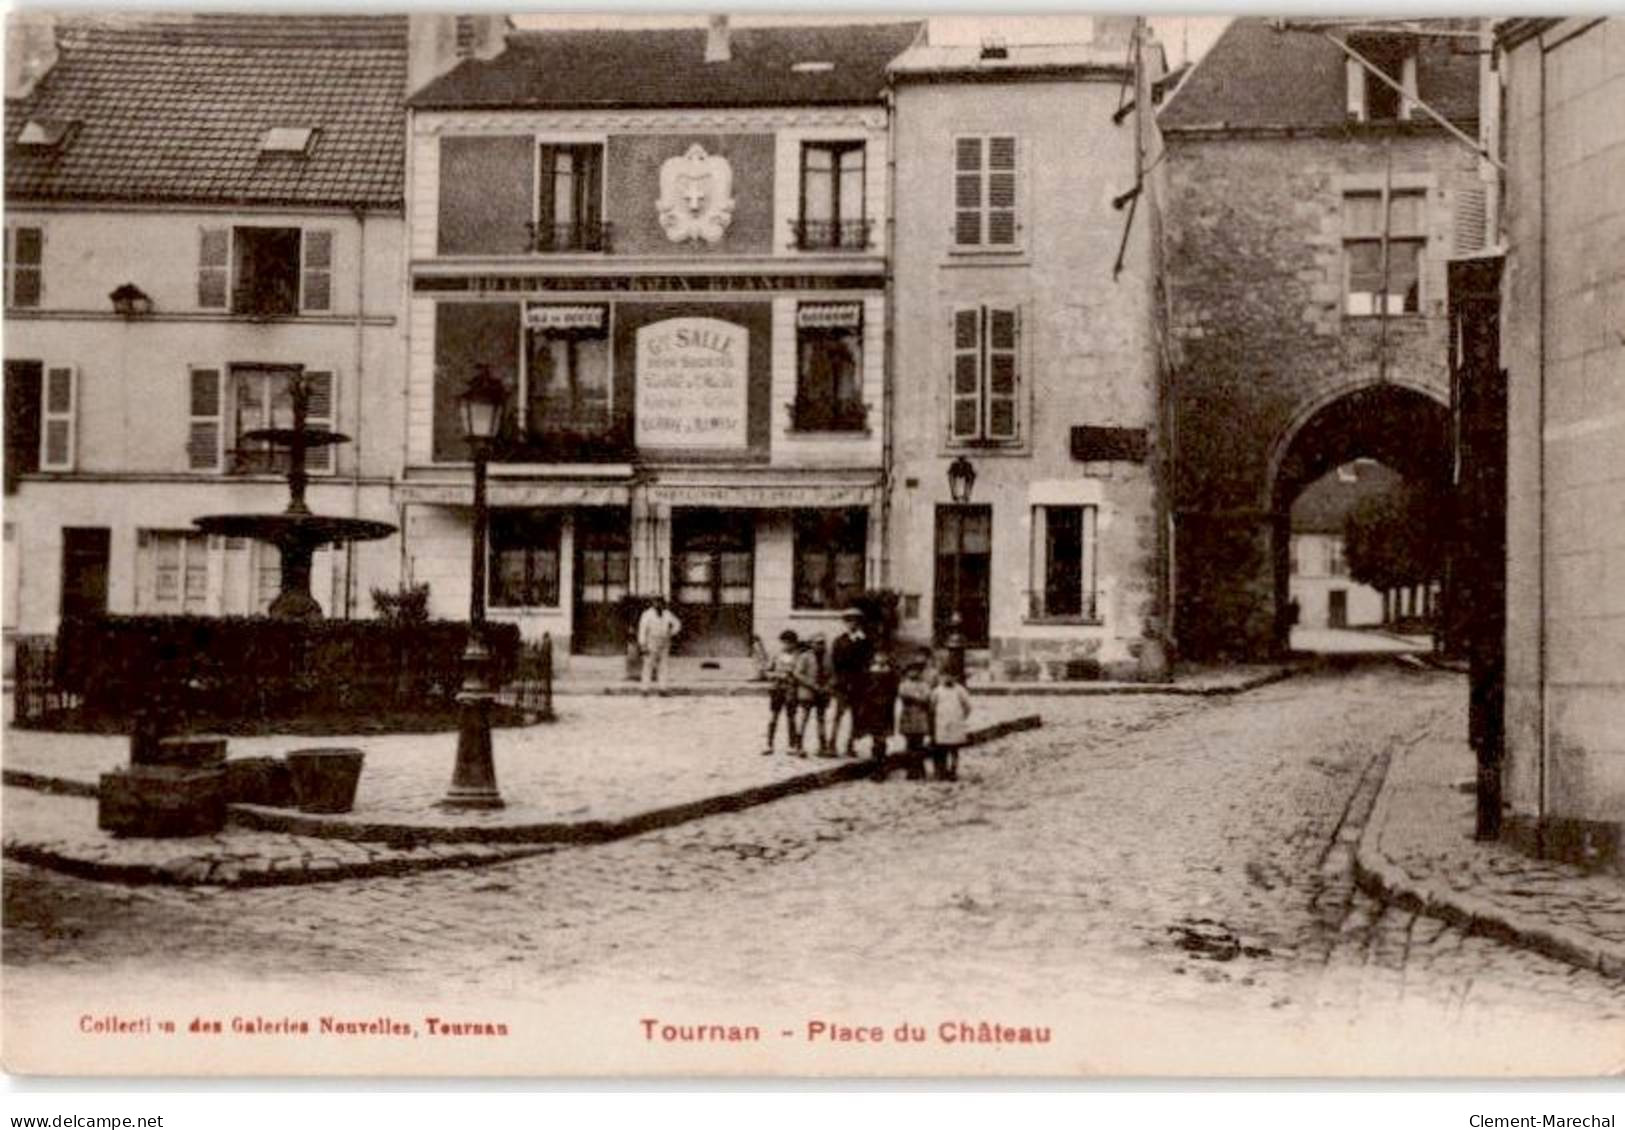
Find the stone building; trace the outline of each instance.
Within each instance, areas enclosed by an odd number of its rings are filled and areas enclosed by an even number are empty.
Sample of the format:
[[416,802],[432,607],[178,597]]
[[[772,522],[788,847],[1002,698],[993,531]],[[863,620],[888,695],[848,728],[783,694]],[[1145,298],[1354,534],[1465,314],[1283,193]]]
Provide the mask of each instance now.
[[1513,835],[1537,849],[1589,862],[1621,857],[1621,829],[1625,822],[1625,379],[1625,85],[1625,19],[1507,20],[1497,25],[1497,63],[1503,84],[1506,255],[1500,316],[1500,356],[1507,388],[1505,743],[1504,785]]
[[[301,370],[313,380],[312,424],[345,432],[355,442],[312,454],[310,503],[317,512],[392,521],[391,478],[399,463],[402,180],[407,54],[406,18],[298,16],[198,15],[136,18],[16,18],[10,27],[5,135],[5,633],[50,633],[64,613],[231,613],[263,611],[278,589],[278,555],[269,545],[202,536],[192,518],[232,510],[278,512],[289,492],[274,455],[238,438],[249,429],[289,423],[288,376]],[[328,615],[366,614],[369,585],[395,583],[399,545],[394,540],[317,553],[313,593]]]
[[[894,253],[895,350],[888,584],[902,592],[902,634],[915,642],[944,642],[956,610],[972,652],[983,648],[996,676],[1009,678],[1156,677],[1162,673],[1157,456],[1160,450],[1159,353],[1154,335],[1156,212],[1152,182],[1143,175],[1156,160],[1149,87],[1160,67],[1133,66],[1131,18],[1096,19],[1094,42],[1070,44],[915,44],[892,65],[897,192]],[[972,496],[963,504],[951,498],[948,468],[963,457],[975,471]],[[1136,49],[1160,65],[1161,54],[1140,32]]]
[[915,38],[916,24],[732,29],[719,16],[709,29],[515,32],[493,58],[464,61],[414,94],[410,122],[405,466],[400,491],[409,578],[430,584],[435,611],[456,616],[468,604],[471,487],[468,456],[458,432],[456,396],[484,364],[510,388],[510,429],[492,463],[488,615],[518,623],[526,637],[550,634],[564,653],[619,652],[625,645],[629,596],[668,594],[684,624],[679,653],[739,656],[786,627],[833,631],[840,610],[880,579],[886,371],[889,166],[885,65]]
[[[1376,458],[1412,480],[1447,487],[1451,474],[1445,261],[1483,246],[1487,186],[1471,141],[1477,125],[1477,65],[1473,21],[1410,21],[1402,26],[1328,20],[1325,28],[1243,17],[1233,22],[1160,111],[1168,192],[1163,246],[1174,421],[1174,637],[1185,656],[1267,656],[1286,644],[1289,514],[1295,495],[1327,471],[1361,456]],[[1428,115],[1425,103],[1467,136],[1461,141]],[[1391,86],[1352,57],[1345,46],[1390,80]]]

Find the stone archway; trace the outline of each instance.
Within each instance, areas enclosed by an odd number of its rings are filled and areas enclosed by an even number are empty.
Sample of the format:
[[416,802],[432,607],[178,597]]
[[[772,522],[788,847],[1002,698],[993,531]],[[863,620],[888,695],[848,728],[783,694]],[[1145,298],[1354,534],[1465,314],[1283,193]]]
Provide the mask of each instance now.
[[1303,407],[1272,447],[1263,508],[1270,516],[1270,562],[1273,581],[1273,649],[1284,650],[1290,626],[1288,612],[1290,513],[1293,501],[1306,486],[1338,466],[1362,457],[1378,460],[1414,483],[1430,485],[1443,492],[1448,490],[1452,475],[1452,426],[1449,406],[1428,388],[1373,381],[1334,391]]

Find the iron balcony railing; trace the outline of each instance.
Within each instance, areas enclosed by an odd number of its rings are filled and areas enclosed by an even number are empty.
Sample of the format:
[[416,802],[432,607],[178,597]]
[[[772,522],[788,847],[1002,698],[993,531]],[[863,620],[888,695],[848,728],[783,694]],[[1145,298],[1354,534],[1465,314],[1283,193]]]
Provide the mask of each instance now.
[[869,247],[873,223],[867,219],[835,221],[823,220],[796,219],[790,221],[796,249],[806,251],[863,251]]
[[610,251],[611,225],[605,222],[589,221],[577,221],[564,223],[546,224],[528,223],[532,250],[542,253],[577,252],[592,253]]

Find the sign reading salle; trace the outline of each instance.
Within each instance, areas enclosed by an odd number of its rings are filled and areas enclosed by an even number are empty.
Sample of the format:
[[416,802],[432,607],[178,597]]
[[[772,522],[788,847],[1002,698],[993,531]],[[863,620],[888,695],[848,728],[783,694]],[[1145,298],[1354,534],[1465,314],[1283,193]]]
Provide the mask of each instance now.
[[640,448],[741,448],[747,445],[747,377],[748,331],[741,326],[714,318],[678,317],[640,327],[636,334],[635,440]]

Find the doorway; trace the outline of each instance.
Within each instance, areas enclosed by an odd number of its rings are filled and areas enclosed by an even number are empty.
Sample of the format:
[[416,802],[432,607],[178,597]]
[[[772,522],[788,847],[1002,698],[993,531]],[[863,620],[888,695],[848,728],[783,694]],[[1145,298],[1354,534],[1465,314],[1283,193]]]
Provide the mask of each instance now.
[[946,641],[956,606],[961,616],[961,632],[968,647],[988,647],[991,567],[991,506],[938,505],[936,517],[936,537],[934,607],[935,638],[940,645]]
[[575,555],[571,653],[590,655],[611,655],[623,653],[629,626],[625,621],[622,602],[628,591],[631,543],[628,510],[597,506],[574,511],[574,533]]
[[1332,628],[1346,628],[1348,624],[1348,594],[1346,590],[1335,589],[1328,592],[1328,626]]
[[709,657],[749,657],[752,649],[755,518],[752,511],[702,508],[677,508],[672,513],[672,591],[674,611],[684,625],[675,645],[676,654]]
[[68,528],[63,528],[61,615],[65,619],[104,615],[107,611],[110,552],[110,530],[104,527]]

